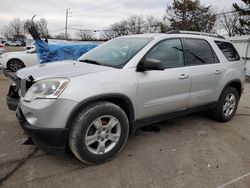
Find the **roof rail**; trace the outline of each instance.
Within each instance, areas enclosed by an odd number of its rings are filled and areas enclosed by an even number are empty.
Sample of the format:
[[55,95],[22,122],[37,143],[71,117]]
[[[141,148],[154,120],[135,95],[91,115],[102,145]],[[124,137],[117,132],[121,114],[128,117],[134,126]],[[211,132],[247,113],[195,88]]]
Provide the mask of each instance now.
[[186,34],[197,35],[208,36],[218,38],[225,39],[224,37],[215,33],[211,33],[199,32],[191,31],[177,30],[173,30],[166,33],[169,34]]

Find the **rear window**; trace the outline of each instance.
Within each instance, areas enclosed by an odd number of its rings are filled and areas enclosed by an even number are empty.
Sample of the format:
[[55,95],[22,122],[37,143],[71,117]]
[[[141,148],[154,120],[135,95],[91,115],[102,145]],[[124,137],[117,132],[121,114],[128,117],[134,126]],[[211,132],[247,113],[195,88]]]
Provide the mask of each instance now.
[[239,55],[232,44],[228,42],[216,41],[215,42],[222,52],[228,61],[236,61],[240,60],[240,56]]

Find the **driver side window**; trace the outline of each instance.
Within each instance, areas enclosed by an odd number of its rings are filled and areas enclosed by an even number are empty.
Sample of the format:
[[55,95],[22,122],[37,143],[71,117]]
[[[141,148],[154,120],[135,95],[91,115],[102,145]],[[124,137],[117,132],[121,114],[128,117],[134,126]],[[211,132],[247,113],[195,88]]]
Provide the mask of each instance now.
[[184,66],[183,48],[182,46],[181,39],[167,39],[169,40],[165,40],[155,45],[146,56],[146,58],[153,58],[159,60],[163,63],[165,68],[169,68],[180,67]]

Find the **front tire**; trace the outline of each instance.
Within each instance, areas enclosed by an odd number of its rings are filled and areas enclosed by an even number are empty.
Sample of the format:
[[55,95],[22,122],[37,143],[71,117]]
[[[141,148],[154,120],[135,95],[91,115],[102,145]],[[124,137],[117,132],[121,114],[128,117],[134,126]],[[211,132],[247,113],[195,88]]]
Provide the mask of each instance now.
[[237,91],[234,87],[227,87],[222,93],[219,99],[217,107],[214,109],[213,116],[216,120],[223,122],[226,122],[232,119],[236,112],[239,100],[239,95]]
[[25,66],[23,62],[19,59],[10,59],[7,63],[7,69],[13,72],[15,72],[19,70],[20,69],[24,68]]
[[95,103],[88,106],[81,112],[77,116],[73,123],[69,138],[69,145],[71,150],[76,157],[81,161],[85,163],[102,163],[111,159],[122,149],[126,142],[128,137],[129,131],[129,122],[127,117],[124,111],[118,106],[112,103],[103,101],[101,102]]

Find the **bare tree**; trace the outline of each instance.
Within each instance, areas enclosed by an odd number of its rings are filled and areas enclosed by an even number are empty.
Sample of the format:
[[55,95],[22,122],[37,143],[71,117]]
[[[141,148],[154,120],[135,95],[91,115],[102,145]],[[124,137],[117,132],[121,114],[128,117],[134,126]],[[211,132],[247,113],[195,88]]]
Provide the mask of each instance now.
[[57,39],[60,39],[61,40],[65,39],[65,33],[62,32],[58,34],[53,38]]
[[138,16],[134,15],[132,16],[130,16],[127,20],[127,24],[129,32],[129,34],[140,34],[144,33],[146,27],[145,22],[145,21],[142,16]]
[[34,23],[35,25],[35,27],[41,38],[47,38],[49,35],[48,26],[47,28],[47,23],[46,19],[42,18],[41,19],[35,22],[33,22],[30,20],[26,20],[24,23],[24,29],[27,33],[28,31],[28,29],[30,25]]
[[39,32],[42,38],[47,38],[49,34],[48,30],[47,23],[46,19],[42,18],[36,23],[38,28],[38,32]]
[[104,34],[103,36],[104,38],[109,40],[110,39],[120,36],[128,35],[129,33],[128,24],[126,20],[121,20],[123,21],[119,22],[113,24],[108,28],[104,30]]
[[84,41],[88,41],[93,40],[94,36],[93,38],[93,31],[85,30],[81,30],[77,32],[76,35],[78,37],[82,40]]
[[115,37],[133,34],[152,33],[157,33],[161,32],[162,33],[166,32],[169,28],[165,21],[161,21],[157,19],[153,16],[147,16],[145,19],[143,16],[133,15],[129,17],[128,18],[121,21],[113,24],[109,27],[104,30],[103,38],[108,40]]
[[24,22],[19,19],[20,18],[16,18],[11,21],[9,26],[12,31],[14,36],[19,37],[23,34],[24,30],[23,27],[24,29]]
[[235,36],[237,33],[237,29],[239,26],[239,14],[237,12],[233,12],[229,14],[223,14],[218,16],[219,23],[227,32],[229,36],[230,37]]
[[161,30],[161,22],[153,16],[151,15],[152,16],[147,16],[145,22],[145,28],[144,32],[149,33],[159,33]]
[[102,38],[105,40],[109,40],[116,37],[116,32],[112,30],[109,29],[111,28],[105,28],[103,33],[102,34]]
[[3,26],[1,29],[1,33],[4,37],[8,39],[12,38],[14,34],[12,28],[8,26]]

